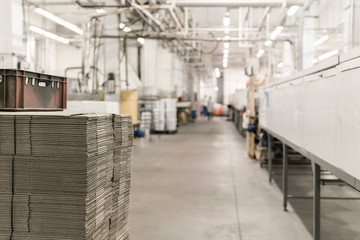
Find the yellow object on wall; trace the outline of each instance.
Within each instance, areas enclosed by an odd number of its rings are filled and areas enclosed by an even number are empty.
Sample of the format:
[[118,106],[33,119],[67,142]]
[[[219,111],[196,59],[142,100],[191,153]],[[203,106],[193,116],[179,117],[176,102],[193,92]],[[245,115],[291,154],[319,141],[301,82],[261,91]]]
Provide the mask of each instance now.
[[138,95],[137,91],[129,90],[127,91],[121,91],[121,114],[127,114],[132,116],[132,123],[134,124],[138,123]]

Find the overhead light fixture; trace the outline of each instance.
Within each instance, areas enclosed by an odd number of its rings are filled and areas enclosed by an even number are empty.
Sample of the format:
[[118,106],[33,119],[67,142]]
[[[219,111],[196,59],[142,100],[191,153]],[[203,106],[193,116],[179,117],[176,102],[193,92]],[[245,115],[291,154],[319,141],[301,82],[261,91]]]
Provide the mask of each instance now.
[[105,9],[101,8],[97,9],[96,8],[96,13],[101,14],[103,14],[107,11]]
[[318,59],[316,58],[315,57],[312,61],[313,65],[314,64],[318,63]]
[[230,21],[229,12],[226,12],[225,16],[223,18],[223,24],[225,27],[229,27],[230,25]]
[[318,59],[320,61],[324,60],[339,53],[339,51],[340,50],[337,49],[333,50],[324,54],[319,56]]
[[227,27],[224,31],[225,34],[229,34],[230,32],[230,31]]
[[229,35],[225,35],[224,38],[224,40],[230,40],[230,36]]
[[216,85],[215,90],[215,91],[219,91],[219,89]]
[[224,56],[223,61],[224,62],[228,62],[228,58]]
[[215,68],[215,72],[216,78],[220,78],[220,74],[221,76],[219,68]]
[[126,25],[124,23],[120,23],[119,26],[120,30],[121,29],[125,28]]
[[268,47],[272,45],[272,41],[270,40],[266,40],[264,44],[267,48]]
[[131,28],[126,26],[126,28],[125,26],[122,30],[127,33],[128,32],[132,31],[132,29]]
[[145,43],[145,39],[141,37],[140,37],[136,39],[138,40],[137,41],[142,45]]
[[52,39],[65,44],[69,44],[70,42],[70,40],[59,36],[55,34],[48,32],[38,27],[34,26],[30,26],[29,29],[31,31],[44,36],[48,38]]
[[288,16],[292,16],[298,11],[299,7],[300,6],[294,5],[292,6],[288,9],[287,14]]
[[283,62],[279,62],[281,63],[278,63],[277,67],[278,65],[278,68],[283,68],[284,67],[284,63]]
[[263,49],[259,49],[256,55],[257,58],[259,58],[263,55],[265,51]]
[[83,35],[83,30],[78,27],[75,25],[58,17],[51,13],[41,8],[35,8],[35,12],[49,19],[54,22],[59,24],[80,35]]
[[230,43],[229,42],[225,42],[224,44],[224,48],[227,49],[230,47]]
[[275,30],[271,33],[271,37],[270,35],[271,40],[275,40],[279,34],[283,31],[284,27],[282,26],[277,26]]
[[318,46],[322,44],[329,39],[329,35],[325,35],[323,36],[314,42],[314,46]]
[[227,68],[228,64],[227,62],[223,62],[223,67],[226,68]]
[[229,54],[229,49],[224,49],[223,52],[225,54]]

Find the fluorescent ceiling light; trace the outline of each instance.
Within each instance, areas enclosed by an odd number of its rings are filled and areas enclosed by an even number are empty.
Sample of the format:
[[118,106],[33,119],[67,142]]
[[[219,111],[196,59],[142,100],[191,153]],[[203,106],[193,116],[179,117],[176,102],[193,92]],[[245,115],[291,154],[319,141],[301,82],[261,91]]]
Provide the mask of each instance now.
[[325,35],[323,36],[314,42],[314,46],[318,46],[322,44],[329,39],[329,35]]
[[278,63],[277,67],[278,65],[278,68],[283,68],[284,67],[284,63],[283,62],[279,62],[281,63]]
[[119,26],[120,30],[121,29],[125,28],[126,25],[124,23],[120,23]]
[[298,11],[299,7],[299,6],[294,5],[292,6],[288,9],[287,14],[288,16],[292,16]]
[[229,49],[224,49],[223,52],[225,54],[229,54]]
[[225,34],[229,34],[230,32],[230,31],[227,27],[224,31]]
[[71,41],[67,39],[59,36],[55,34],[48,32],[42,29],[35,26],[30,26],[29,29],[31,31],[44,36],[51,39],[58,41],[65,44],[69,44],[70,42]]
[[141,37],[136,39],[138,40],[137,41],[142,45],[145,43],[145,39]]
[[271,40],[275,40],[277,37],[283,30],[284,29],[283,26],[280,26],[276,27],[276,28],[271,34],[271,38],[270,36]]
[[219,89],[216,85],[215,90],[216,91],[220,90]]
[[229,40],[230,38],[229,34],[228,36],[227,34],[225,37],[224,35],[224,40]]
[[215,68],[215,74],[218,79],[220,76],[220,72],[219,68]]
[[230,26],[230,20],[231,22],[228,11],[225,15],[225,17],[223,17],[223,25],[226,27]]
[[107,11],[105,9],[101,8],[97,9],[96,8],[96,13],[101,14],[103,14]]
[[267,47],[272,45],[272,41],[270,40],[266,40],[264,44],[266,47],[267,45]]
[[314,64],[318,63],[318,59],[314,58],[312,61],[313,65]]
[[83,30],[73,24],[62,19],[47,11],[41,8],[35,8],[35,12],[49,19],[54,22],[67,28],[70,30],[71,30],[78,34],[83,35]]
[[259,50],[256,55],[257,58],[259,58],[264,54],[264,50],[263,49],[259,49]]
[[224,45],[225,50],[226,49],[229,48],[230,44],[229,42],[225,42]]
[[319,61],[325,60],[326,59],[339,53],[339,51],[340,50],[336,49],[334,50],[333,50],[322,55],[321,55],[318,57]]
[[228,64],[227,62],[224,62],[223,65],[224,68],[227,68]]
[[125,26],[122,30],[127,33],[128,32],[132,31],[132,29],[131,28],[126,26],[126,28]]

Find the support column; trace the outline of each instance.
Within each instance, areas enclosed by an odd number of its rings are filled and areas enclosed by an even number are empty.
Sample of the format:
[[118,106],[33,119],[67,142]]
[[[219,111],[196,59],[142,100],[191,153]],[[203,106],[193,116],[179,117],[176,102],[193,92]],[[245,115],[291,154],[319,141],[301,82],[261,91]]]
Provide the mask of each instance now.
[[349,41],[349,49],[351,49],[359,46],[360,42],[360,0],[351,0],[350,11],[350,22]]
[[282,180],[283,198],[283,210],[286,211],[287,211],[288,195],[288,148],[284,142],[283,144],[283,176]]
[[272,181],[272,137],[269,133],[268,135],[268,165],[269,179],[270,184]]
[[25,54],[23,42],[23,15],[22,0],[0,0],[1,11],[0,20],[2,24],[0,24],[0,37],[1,41],[0,50],[0,68],[10,68],[15,69],[19,67],[21,68],[21,61],[25,61]]
[[288,41],[287,41],[283,43],[283,50],[284,48],[283,55],[283,61],[284,65],[283,70],[283,76],[290,76],[294,71],[294,65],[293,52],[291,48],[292,48],[291,43]]
[[145,44],[144,43],[143,48],[141,61],[142,71],[142,79],[144,90],[143,96],[154,96],[158,95],[157,86],[157,50],[158,46],[157,44],[157,40],[146,39]]
[[303,31],[303,39],[302,60],[302,65],[303,69],[305,69],[310,67],[314,64],[312,62],[314,58],[314,52],[315,30],[314,32],[315,26],[315,17],[313,16],[304,16],[304,23],[303,27],[305,28]]
[[321,230],[320,223],[321,218],[320,213],[321,213],[320,208],[320,201],[321,203],[320,194],[320,167],[318,164],[314,163],[313,162],[314,166],[313,171],[314,171],[313,176],[313,186],[314,190],[313,207],[313,239],[316,240],[320,240],[320,234]]

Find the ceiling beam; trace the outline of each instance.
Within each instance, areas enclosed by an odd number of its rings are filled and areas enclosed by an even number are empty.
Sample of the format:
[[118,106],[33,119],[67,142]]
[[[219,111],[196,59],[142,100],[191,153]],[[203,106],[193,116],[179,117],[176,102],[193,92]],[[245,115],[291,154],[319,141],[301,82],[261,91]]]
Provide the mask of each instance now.
[[[284,5],[284,0],[247,0],[249,1],[241,0],[236,0],[238,1],[230,0],[210,0],[206,1],[202,0],[176,0],[175,2],[176,6],[181,7],[254,7],[252,8],[261,7],[265,7],[282,8]],[[297,5],[298,6],[302,6],[304,5],[304,1],[300,0],[287,0],[286,3],[287,6]]]

